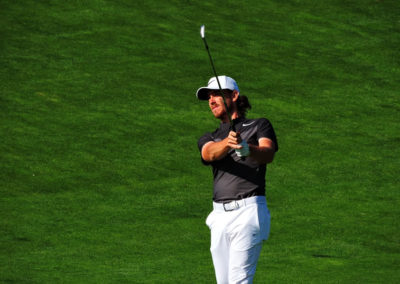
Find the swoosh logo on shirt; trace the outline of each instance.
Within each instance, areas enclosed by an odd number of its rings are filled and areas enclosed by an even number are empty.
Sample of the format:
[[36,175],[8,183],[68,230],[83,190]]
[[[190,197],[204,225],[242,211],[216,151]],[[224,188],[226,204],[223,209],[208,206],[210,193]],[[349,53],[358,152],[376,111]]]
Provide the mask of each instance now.
[[247,124],[243,123],[242,126],[246,127],[245,126],[253,125],[251,124],[255,123],[255,121],[252,122]]

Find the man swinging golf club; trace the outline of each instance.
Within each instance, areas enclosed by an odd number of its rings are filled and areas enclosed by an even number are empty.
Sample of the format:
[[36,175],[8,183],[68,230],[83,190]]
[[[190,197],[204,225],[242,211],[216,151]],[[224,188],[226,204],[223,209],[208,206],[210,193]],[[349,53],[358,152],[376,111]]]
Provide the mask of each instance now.
[[[274,130],[270,122],[266,118],[252,119],[246,119],[246,113],[251,106],[246,96],[241,95],[237,84],[234,79],[226,76],[215,76],[209,80],[207,86],[199,88],[196,95],[199,100],[207,100],[212,113],[215,117],[221,121],[220,126],[214,132],[206,133],[197,141],[203,164],[212,166],[214,180],[213,195],[213,210],[207,218],[206,223],[211,231],[211,252],[216,276],[217,284],[231,283],[252,283],[263,241],[268,239],[270,224],[270,216],[265,197],[265,177],[267,164],[272,162],[278,146]],[[204,25],[201,33],[204,40]]]

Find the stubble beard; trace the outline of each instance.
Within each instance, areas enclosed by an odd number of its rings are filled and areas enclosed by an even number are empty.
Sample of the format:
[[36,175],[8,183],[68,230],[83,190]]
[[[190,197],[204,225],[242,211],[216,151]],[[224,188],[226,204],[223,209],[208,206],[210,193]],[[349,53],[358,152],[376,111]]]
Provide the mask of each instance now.
[[[219,107],[218,105],[218,108],[222,108],[221,110],[216,113],[212,110],[214,117],[222,121],[229,120],[228,115],[226,109],[224,105],[220,105]],[[231,111],[231,107],[229,106],[228,105],[228,110]]]

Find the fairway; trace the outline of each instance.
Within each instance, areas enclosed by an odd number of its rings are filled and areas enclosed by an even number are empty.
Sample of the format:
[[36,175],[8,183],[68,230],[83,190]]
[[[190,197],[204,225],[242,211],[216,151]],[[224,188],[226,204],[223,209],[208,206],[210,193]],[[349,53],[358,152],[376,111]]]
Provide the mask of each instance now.
[[219,123],[211,114],[206,102],[197,100],[194,92],[214,75],[199,32],[201,24],[207,27],[207,40],[217,73],[233,77],[252,105],[248,118],[267,117],[275,127],[280,149],[267,172],[267,199],[272,218],[270,239],[263,246],[254,283],[400,283],[400,177],[400,3],[394,0],[258,1],[142,1],[112,0],[65,1],[1,0],[0,9],[0,283],[216,283],[209,249],[210,237],[205,220],[212,207],[212,169],[202,165],[196,143],[200,136],[217,128]]

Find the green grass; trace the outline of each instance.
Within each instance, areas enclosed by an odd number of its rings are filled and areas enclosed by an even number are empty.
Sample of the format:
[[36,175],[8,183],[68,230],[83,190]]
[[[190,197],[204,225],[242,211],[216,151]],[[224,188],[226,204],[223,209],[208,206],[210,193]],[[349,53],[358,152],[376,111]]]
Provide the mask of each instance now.
[[26,1],[0,2],[0,136],[0,283],[214,283],[214,273],[209,250],[209,233],[204,221],[211,208],[211,170],[200,163],[197,147],[198,136],[217,127],[206,105],[196,100],[194,92],[213,75],[199,33],[200,24],[205,24],[208,41],[218,73],[232,76],[237,80],[242,93],[248,95],[253,108],[248,117],[269,117],[277,132],[280,148],[275,160],[268,168],[267,196],[272,216],[271,238],[264,246],[254,283],[398,283],[400,279],[399,211],[400,75],[400,5],[395,0],[375,1],[225,1],[150,1],[139,3],[132,1]]

